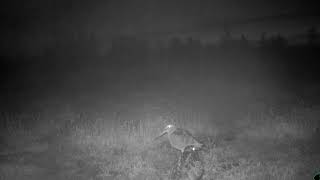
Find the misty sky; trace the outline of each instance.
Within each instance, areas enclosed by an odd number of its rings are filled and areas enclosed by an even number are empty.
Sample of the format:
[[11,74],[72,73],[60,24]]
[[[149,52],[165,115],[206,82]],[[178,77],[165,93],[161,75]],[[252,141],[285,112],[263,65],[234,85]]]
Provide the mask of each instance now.
[[68,33],[73,34],[77,32],[84,33],[92,33],[101,38],[111,37],[121,34],[132,34],[145,36],[147,32],[152,36],[162,36],[179,35],[184,34],[188,36],[202,37],[210,39],[220,35],[224,25],[228,26],[231,32],[235,34],[242,33],[248,36],[257,36],[263,32],[276,32],[285,33],[300,32],[313,25],[319,26],[319,13],[315,4],[311,4],[307,1],[289,0],[275,1],[277,0],[160,0],[60,0],[31,0],[27,1],[19,0],[12,0],[1,6],[1,14],[3,21],[2,35],[4,40],[9,41],[13,44],[17,41],[22,42],[38,42],[39,46],[43,46],[53,35]]

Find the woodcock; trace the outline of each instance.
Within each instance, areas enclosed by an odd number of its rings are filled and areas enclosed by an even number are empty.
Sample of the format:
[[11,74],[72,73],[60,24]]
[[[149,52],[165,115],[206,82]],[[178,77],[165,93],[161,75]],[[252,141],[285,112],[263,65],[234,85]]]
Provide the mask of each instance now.
[[177,128],[176,126],[169,124],[171,125],[167,125],[164,130],[156,139],[166,134],[168,134],[168,138],[171,145],[173,147],[179,150],[183,153],[184,152],[186,147],[191,146],[192,146],[195,148],[200,149],[202,146],[203,145],[196,140],[194,138],[190,132],[186,130],[181,128]]

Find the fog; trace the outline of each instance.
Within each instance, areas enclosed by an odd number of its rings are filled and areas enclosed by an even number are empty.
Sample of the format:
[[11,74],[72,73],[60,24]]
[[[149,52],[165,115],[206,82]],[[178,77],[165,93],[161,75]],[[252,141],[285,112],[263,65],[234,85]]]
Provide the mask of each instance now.
[[[138,1],[95,1],[91,3],[83,1],[44,1],[20,2],[20,6],[14,5],[14,1],[3,7],[4,27],[1,31],[0,92],[0,154],[0,179],[19,179],[27,177],[31,179],[99,179],[103,178],[120,179],[178,179],[184,177],[192,178],[190,174],[195,162],[200,163],[201,176],[197,179],[258,179],[262,178],[283,179],[304,179],[313,175],[319,162],[319,147],[317,139],[319,134],[320,81],[319,66],[320,50],[318,14],[312,4],[293,2],[246,1],[242,3],[229,1],[174,2]],[[168,124],[175,125],[204,145],[202,149],[183,152],[175,150],[171,141],[153,141]],[[176,161],[180,156],[185,170]]]

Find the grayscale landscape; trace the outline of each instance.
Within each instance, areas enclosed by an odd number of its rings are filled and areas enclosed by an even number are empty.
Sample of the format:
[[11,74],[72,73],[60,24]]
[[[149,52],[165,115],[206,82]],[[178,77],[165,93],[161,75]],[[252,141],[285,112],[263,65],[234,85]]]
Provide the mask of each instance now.
[[302,3],[295,1],[242,1],[180,1],[176,0],[168,1],[97,1],[37,1],[24,2],[15,0],[1,7],[4,26],[1,30],[0,91],[0,179],[9,180],[140,180],[193,179],[185,173],[172,179],[173,170],[177,167],[181,152],[170,145],[167,135],[156,139],[169,123],[188,131],[203,147],[195,152],[203,169],[203,175],[197,179],[210,180],[248,180],[252,179],[299,180],[312,179],[320,170],[320,84],[319,63],[320,51],[319,14],[314,4]]

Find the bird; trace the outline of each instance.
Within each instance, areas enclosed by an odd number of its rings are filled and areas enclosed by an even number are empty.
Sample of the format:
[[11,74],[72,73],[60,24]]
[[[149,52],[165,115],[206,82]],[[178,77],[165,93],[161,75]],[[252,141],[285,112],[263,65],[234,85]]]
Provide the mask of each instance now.
[[181,171],[183,170],[182,165],[182,160],[185,155],[187,156],[187,157],[183,162],[183,164],[188,166],[186,173],[188,174],[190,180],[191,179],[198,179],[202,176],[203,172],[203,167],[193,166],[194,163],[196,163],[195,159],[191,160],[189,160],[190,156],[193,155],[197,155],[199,154],[195,151],[203,146],[203,145],[196,140],[189,131],[181,128],[177,128],[175,125],[169,124],[164,129],[162,133],[157,137],[154,139],[157,139],[167,134],[170,144],[172,147],[181,151],[181,154],[178,160],[178,165],[176,170],[180,172]]
[[189,131],[181,128],[177,128],[175,125],[171,124],[170,124],[166,126],[161,134],[157,137],[155,138],[157,139],[167,134],[171,146],[176,149],[180,150],[182,154],[183,154],[187,147],[192,146],[192,150],[200,149],[203,145],[196,140]]

